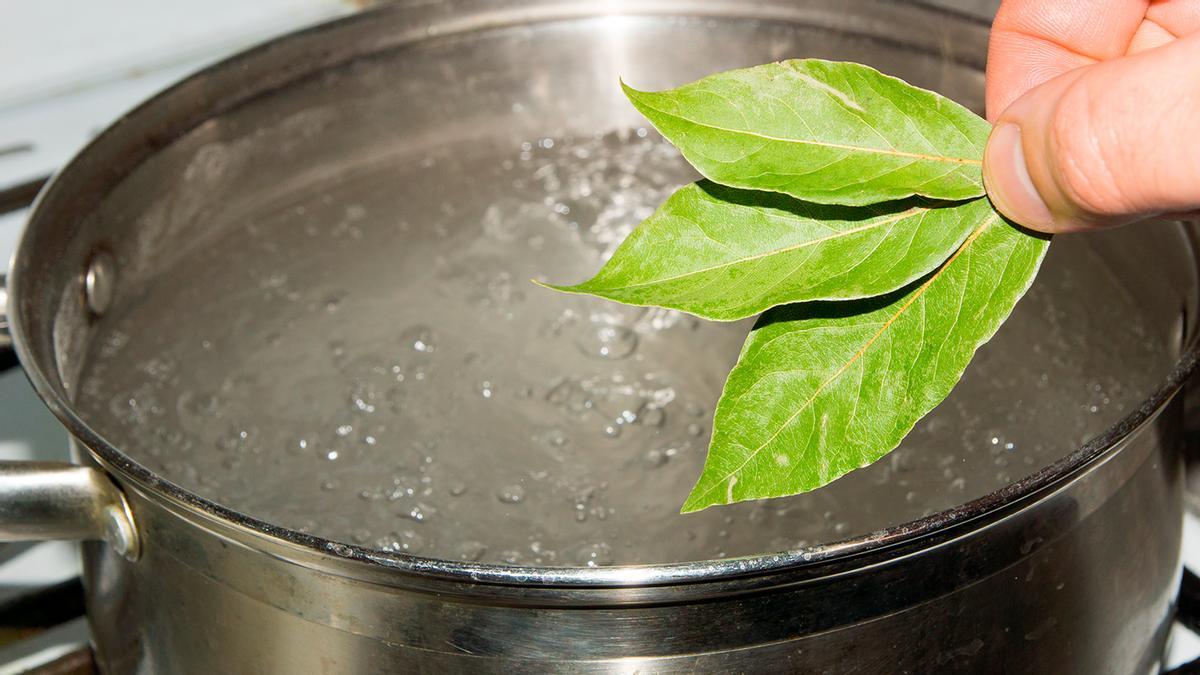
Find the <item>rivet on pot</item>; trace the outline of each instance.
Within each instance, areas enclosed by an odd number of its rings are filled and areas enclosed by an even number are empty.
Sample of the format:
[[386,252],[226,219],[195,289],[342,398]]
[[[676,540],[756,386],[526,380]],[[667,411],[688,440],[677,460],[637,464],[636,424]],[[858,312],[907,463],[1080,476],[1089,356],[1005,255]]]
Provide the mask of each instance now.
[[109,506],[105,511],[104,524],[104,537],[116,552],[132,562],[136,561],[140,555],[140,541],[137,533],[134,529],[127,504]]
[[109,309],[114,295],[116,276],[115,264],[111,255],[104,251],[98,251],[92,257],[84,277],[84,285],[85,297],[88,308],[97,316],[102,315]]

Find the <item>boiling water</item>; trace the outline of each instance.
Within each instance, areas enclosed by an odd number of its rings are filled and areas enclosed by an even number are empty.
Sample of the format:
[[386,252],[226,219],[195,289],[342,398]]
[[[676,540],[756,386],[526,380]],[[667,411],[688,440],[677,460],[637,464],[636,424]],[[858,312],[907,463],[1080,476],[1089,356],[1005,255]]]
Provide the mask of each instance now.
[[960,386],[892,455],[817,492],[792,498],[735,505],[684,516],[677,512],[703,464],[716,399],[750,324],[708,324],[672,311],[636,308],[543,290],[529,283],[531,276],[574,283],[594,271],[631,229],[692,175],[673,149],[643,129],[592,138],[536,139],[515,147],[464,146],[363,169],[323,184],[301,186],[214,235],[211,244],[108,316],[82,378],[80,403],[103,435],[175,483],[256,518],[345,542],[435,557],[523,564],[588,565],[679,561],[761,553],[842,539],[908,521],[988,493],[1066,454],[1124,414],[1168,369],[1167,339],[1144,326],[1132,299],[1081,237],[1056,242],[1037,284],[996,338],[982,349]]

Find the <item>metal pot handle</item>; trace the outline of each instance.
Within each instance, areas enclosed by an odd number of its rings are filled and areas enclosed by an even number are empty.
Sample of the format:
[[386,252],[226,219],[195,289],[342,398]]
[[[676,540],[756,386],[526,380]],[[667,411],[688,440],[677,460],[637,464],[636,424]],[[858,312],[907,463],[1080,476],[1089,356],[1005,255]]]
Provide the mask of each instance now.
[[97,469],[60,462],[0,461],[0,541],[83,540],[104,540],[127,559],[136,560],[140,551],[140,541],[129,506],[124,496],[106,475]]
[[[140,552],[140,540],[129,505],[120,489],[101,470],[62,462],[0,461],[0,542],[59,540],[104,540],[126,559],[136,560]],[[0,371],[19,365],[14,356],[8,331],[5,276],[0,273]]]

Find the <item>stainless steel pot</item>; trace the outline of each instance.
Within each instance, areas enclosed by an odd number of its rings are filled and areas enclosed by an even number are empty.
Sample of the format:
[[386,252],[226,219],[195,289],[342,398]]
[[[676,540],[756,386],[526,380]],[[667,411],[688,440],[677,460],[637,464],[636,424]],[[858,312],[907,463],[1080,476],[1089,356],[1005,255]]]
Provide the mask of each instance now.
[[[716,70],[792,56],[815,55],[868,62],[980,107],[987,25],[943,11],[867,0],[582,2],[459,0],[405,3],[289,36],[204,71],[133,111],[97,138],[41,195],[10,271],[8,313],[19,357],[39,393],[73,435],[79,466],[0,464],[0,532],[5,539],[84,538],[85,579],[99,665],[107,672],[220,672],[695,671],[1132,673],[1153,670],[1162,652],[1179,578],[1182,496],[1181,405],[1175,394],[1196,363],[1197,259],[1192,230],[1176,224],[1111,235],[1121,273],[1151,319],[1177,331],[1179,362],[1173,373],[1116,427],[1030,477],[962,507],[864,537],[789,553],[681,564],[604,568],[521,568],[442,561],[356,548],[273,526],[222,507],[163,480],[99,436],[72,405],[75,381],[97,317],[119,305],[127,280],[165,274],[196,234],[141,219],[149,193],[169,186],[194,150],[187,138],[219,133],[228,116],[251,105],[268,105],[291,87],[341,71],[356,93],[394,89],[387,101],[391,133],[432,143],[508,125],[526,136],[548,122],[582,132],[637,122],[614,86],[619,72],[643,72],[645,86],[676,84]],[[330,167],[345,148],[372,147],[382,126],[355,122],[380,113],[370,97],[344,95],[332,83],[326,97],[344,106],[341,125],[327,132]],[[240,199],[270,188],[272,164],[251,157]],[[524,117],[497,108],[496,91],[523,92],[539,103]],[[448,77],[470,73],[473,84],[446,92]],[[389,69],[361,67],[383,59]]]

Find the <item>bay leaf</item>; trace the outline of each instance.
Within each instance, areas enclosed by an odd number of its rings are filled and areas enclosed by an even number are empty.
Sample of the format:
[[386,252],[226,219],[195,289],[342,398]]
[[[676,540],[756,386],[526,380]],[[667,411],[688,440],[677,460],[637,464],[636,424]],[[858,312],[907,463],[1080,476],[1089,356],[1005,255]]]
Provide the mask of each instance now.
[[906,289],[878,298],[849,302],[788,305],[766,312],[752,331],[728,379],[715,413],[713,437],[702,475],[682,508],[683,513],[737,501],[790,495],[818,488],[853,470],[868,465],[895,448],[916,423],[946,397],[958,381],[977,348],[994,334],[1033,280],[1050,241],[1020,230],[994,214],[975,230],[943,266]]
[[677,190],[654,214],[631,233],[593,279],[574,286],[549,286],[560,291],[590,294],[628,304],[658,306],[681,310],[711,320],[735,320],[752,316],[779,304],[822,299],[858,299],[894,291],[925,275],[947,259],[977,225],[992,212],[986,199],[946,204],[921,199],[857,208],[805,203],[782,194],[724,187],[704,180]]
[[803,200],[827,204],[862,205],[918,196],[944,200],[964,200],[984,195],[980,162],[991,125],[964,107],[936,93],[913,86],[860,64],[803,58],[715,74],[675,89],[657,92],[641,92],[621,83],[629,99],[704,177],[726,186],[781,192]]

